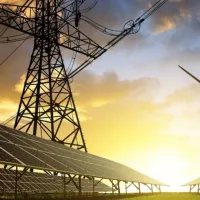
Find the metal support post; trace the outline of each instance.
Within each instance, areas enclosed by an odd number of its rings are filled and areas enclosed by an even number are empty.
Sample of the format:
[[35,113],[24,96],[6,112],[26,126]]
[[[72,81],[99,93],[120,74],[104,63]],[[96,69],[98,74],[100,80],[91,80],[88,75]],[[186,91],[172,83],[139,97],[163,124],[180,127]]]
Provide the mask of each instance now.
[[[69,182],[68,180],[67,184],[71,182],[72,182],[78,191],[78,195],[81,196],[82,194],[82,190],[81,179],[81,175],[75,175],[67,174],[69,178]],[[78,176],[78,184],[75,180],[76,176]]]
[[153,189],[152,184],[149,185],[145,183],[142,183],[147,186],[152,193],[153,193]]
[[66,175],[64,173],[64,183],[63,181],[64,187],[64,198],[66,198]]
[[155,187],[157,188],[160,193],[161,193],[161,190],[160,185],[158,185],[154,184]]
[[102,182],[103,178],[102,178],[98,181],[95,183],[95,177],[92,177],[93,181],[93,197],[95,193],[95,186],[96,186],[100,183]]
[[117,185],[118,191],[118,195],[120,195],[120,182],[121,181],[117,180]]
[[112,194],[114,194],[114,187],[112,183]]
[[197,184],[193,185],[190,185],[190,192],[192,192],[192,191],[196,185]]
[[92,177],[93,187],[93,196],[95,196],[95,177]]
[[159,184],[158,188],[159,186],[159,191],[161,194],[161,186]]
[[153,184],[151,184],[151,190],[153,194]]
[[125,191],[127,195],[127,182],[123,182],[125,183]]
[[134,182],[130,183],[137,189],[140,194],[139,184],[138,183],[138,187]]
[[138,183],[138,188],[140,194],[141,192],[141,187],[140,183]]
[[112,185],[112,195],[116,189],[117,190],[119,195],[120,195],[120,182],[118,179],[116,184],[115,182],[114,184],[114,180],[110,179],[109,179]]
[[113,195],[115,190],[114,189],[114,185],[112,180],[110,179],[109,179],[112,185],[112,193]]
[[17,196],[18,184],[18,167],[16,167],[15,180],[15,200],[17,200]]
[[81,179],[81,175],[78,176],[79,188],[79,196],[83,195],[82,194],[82,190]]

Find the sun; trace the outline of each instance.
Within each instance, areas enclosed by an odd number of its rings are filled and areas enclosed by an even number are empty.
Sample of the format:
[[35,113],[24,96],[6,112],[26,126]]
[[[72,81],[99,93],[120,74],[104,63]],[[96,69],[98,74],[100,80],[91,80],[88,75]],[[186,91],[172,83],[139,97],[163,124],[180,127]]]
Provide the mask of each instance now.
[[187,162],[184,158],[177,150],[173,148],[174,149],[162,149],[158,152],[154,152],[154,160],[152,164],[150,165],[149,174],[153,177],[169,185],[170,187],[165,190],[172,191],[178,191],[182,190],[181,186],[184,182],[184,174],[187,167]]

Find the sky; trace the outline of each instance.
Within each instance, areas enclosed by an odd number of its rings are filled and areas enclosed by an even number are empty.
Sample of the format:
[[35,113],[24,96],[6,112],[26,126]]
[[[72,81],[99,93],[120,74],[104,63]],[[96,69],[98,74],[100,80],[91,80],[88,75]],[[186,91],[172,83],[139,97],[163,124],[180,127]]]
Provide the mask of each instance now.
[[[82,128],[89,152],[121,163],[172,186],[167,190],[188,190],[178,186],[200,176],[199,170],[200,166],[199,152],[200,148],[200,85],[179,69],[176,65],[180,65],[200,78],[199,64],[200,42],[199,34],[200,30],[200,1],[194,0],[172,0],[167,3],[143,23],[139,32],[135,35],[130,35],[85,69],[74,78],[71,86],[79,113]],[[0,68],[0,122],[16,113],[24,80],[32,49],[32,41],[28,41],[5,63]],[[95,8],[85,15],[101,24],[112,29],[122,30],[125,23],[131,19],[135,20],[156,1],[152,0],[100,0]],[[93,29],[81,24],[90,37],[102,44],[112,38],[104,36]],[[0,44],[0,63],[19,44]],[[69,62],[68,51],[62,49],[66,67]],[[93,1],[88,0],[88,5]],[[10,3],[14,1],[2,1]],[[15,3],[22,3],[16,0]]]

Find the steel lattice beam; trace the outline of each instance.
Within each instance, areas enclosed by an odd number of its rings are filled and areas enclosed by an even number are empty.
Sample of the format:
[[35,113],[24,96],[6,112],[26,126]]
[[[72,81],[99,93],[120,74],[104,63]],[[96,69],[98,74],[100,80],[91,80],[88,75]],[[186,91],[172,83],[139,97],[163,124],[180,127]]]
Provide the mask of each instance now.
[[31,7],[26,8],[23,13],[18,12],[23,9],[24,9],[23,6],[14,5],[4,4],[0,4],[0,24],[14,29],[30,35],[35,36],[35,20],[29,16],[34,16],[36,11],[36,9]]

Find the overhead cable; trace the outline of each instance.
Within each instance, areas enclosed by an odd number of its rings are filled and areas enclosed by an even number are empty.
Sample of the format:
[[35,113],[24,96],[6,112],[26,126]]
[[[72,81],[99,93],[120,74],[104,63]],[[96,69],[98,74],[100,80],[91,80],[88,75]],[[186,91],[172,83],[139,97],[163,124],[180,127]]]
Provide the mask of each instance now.
[[28,37],[20,43],[7,57],[0,63],[0,67],[14,54],[25,42],[28,38]]

